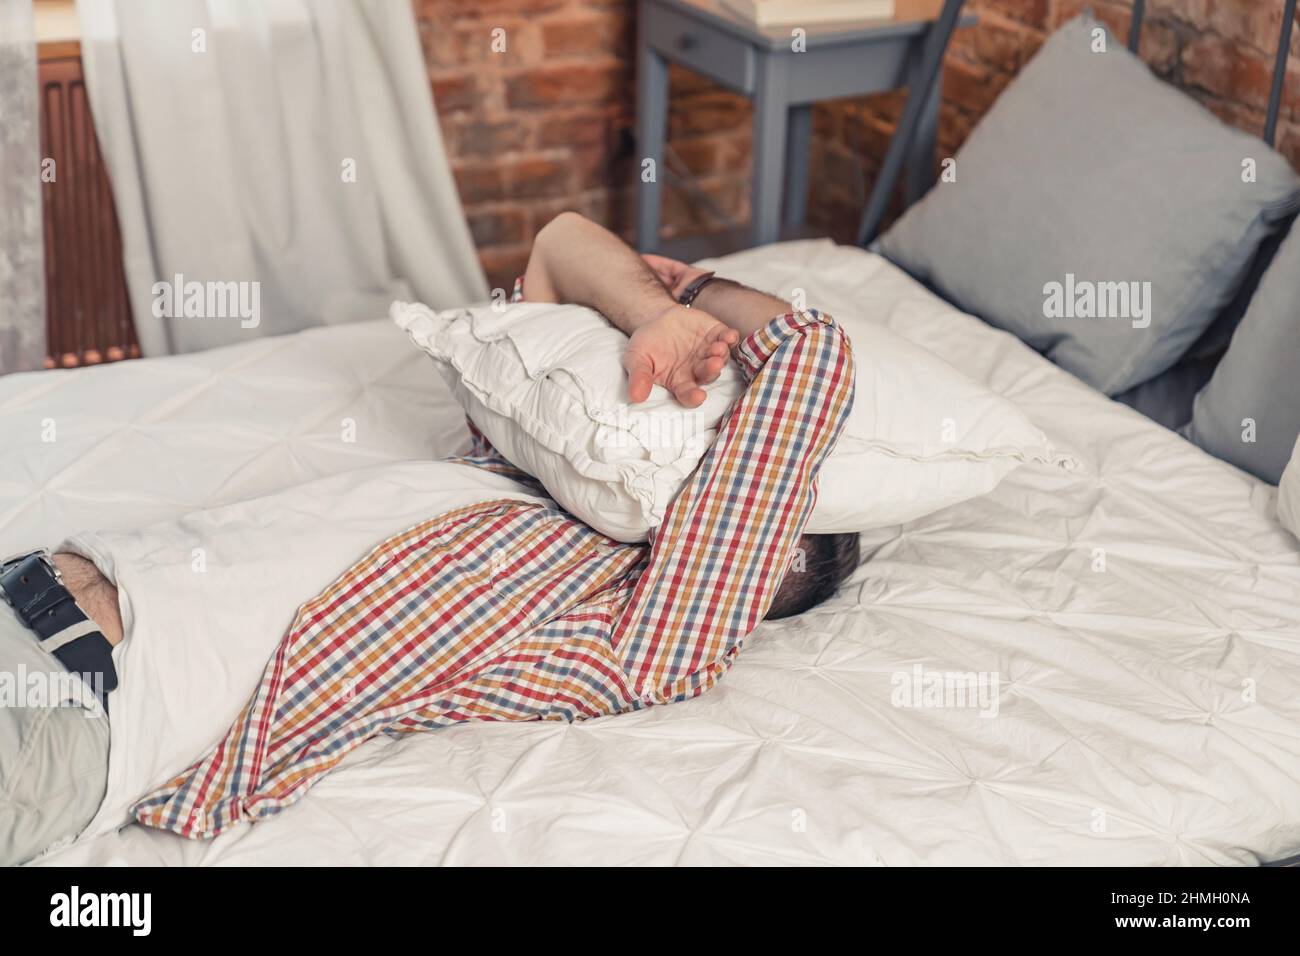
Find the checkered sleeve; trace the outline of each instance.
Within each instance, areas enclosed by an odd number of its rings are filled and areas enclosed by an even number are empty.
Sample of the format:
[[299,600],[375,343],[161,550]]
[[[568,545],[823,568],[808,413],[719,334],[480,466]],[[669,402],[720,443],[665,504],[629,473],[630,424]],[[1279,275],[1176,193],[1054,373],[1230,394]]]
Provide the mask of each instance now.
[[749,386],[721,424],[716,442],[678,495],[653,538],[649,562],[614,630],[613,643],[629,675],[630,687],[642,703],[658,703],[695,696],[712,685],[736,657],[742,642],[769,610],[815,502],[818,470],[838,439],[853,402],[854,367],[850,345],[839,326],[829,317],[810,309],[778,316],[743,340],[734,351]]

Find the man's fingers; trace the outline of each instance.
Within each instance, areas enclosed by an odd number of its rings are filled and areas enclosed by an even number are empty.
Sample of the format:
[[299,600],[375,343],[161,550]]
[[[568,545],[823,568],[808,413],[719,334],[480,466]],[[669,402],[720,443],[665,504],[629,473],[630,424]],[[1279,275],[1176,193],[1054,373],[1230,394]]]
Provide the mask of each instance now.
[[649,397],[653,384],[653,365],[641,354],[630,351],[625,354],[623,363],[628,374],[628,390],[629,400],[633,405],[644,401]]
[[703,404],[707,396],[703,389],[692,383],[683,382],[673,388],[673,392],[678,402],[684,406],[691,408],[697,407]]
[[643,260],[655,274],[657,279],[671,292],[679,274],[679,264],[673,260],[653,254],[642,254]]
[[689,408],[698,407],[705,402],[707,395],[693,370],[688,371],[688,367],[681,367],[672,373],[669,380],[665,384],[673,393],[679,404]]
[[697,382],[702,385],[710,383],[716,380],[726,363],[725,356],[712,355],[697,363],[695,367],[694,372]]
[[644,402],[649,396],[652,389],[653,380],[650,374],[644,371],[631,373],[629,377],[628,389],[629,401],[633,404]]
[[655,254],[649,253],[643,253],[642,258],[653,271],[663,274],[671,274],[678,266],[675,260]]
[[693,374],[700,385],[711,383],[718,378],[730,355],[730,351],[727,339],[738,337],[734,330],[727,329],[723,331],[731,335],[719,334],[717,338],[706,346],[701,357],[694,363]]
[[724,348],[728,348],[737,344],[740,338],[738,331],[719,323],[719,331],[714,341],[714,344],[722,344]]

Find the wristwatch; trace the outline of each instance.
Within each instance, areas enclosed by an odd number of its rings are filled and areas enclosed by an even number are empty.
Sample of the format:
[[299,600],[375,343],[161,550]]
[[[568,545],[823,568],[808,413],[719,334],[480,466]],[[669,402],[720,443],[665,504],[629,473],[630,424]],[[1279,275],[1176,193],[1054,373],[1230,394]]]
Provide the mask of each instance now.
[[702,290],[716,275],[712,270],[693,279],[682,292],[678,298],[679,303],[689,308]]
[[108,694],[116,688],[118,680],[112,658],[112,647],[97,626],[81,609],[63,583],[61,575],[44,549],[0,561],[0,599],[11,606],[18,618],[35,636],[42,646],[70,672],[90,682],[90,687],[106,710]]

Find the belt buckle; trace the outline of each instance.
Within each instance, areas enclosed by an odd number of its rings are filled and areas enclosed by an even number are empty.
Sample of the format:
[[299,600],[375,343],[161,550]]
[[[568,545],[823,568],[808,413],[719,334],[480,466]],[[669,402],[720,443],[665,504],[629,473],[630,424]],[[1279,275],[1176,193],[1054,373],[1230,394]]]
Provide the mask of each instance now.
[[37,559],[51,575],[59,585],[63,585],[63,579],[60,571],[53,563],[48,549],[40,548],[31,551],[15,555],[0,561],[0,598],[7,604],[13,607],[13,601],[3,583],[3,579],[11,573],[17,570],[25,562],[31,559]]

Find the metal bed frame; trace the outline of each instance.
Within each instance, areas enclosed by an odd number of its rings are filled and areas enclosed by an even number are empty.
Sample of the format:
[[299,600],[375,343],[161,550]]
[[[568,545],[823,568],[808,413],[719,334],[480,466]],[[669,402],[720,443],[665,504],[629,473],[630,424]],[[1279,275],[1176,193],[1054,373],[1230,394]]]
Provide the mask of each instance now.
[[[961,11],[963,0],[945,0],[944,7],[928,32],[923,50],[919,82],[910,89],[904,110],[867,204],[864,209],[859,224],[858,245],[866,247],[877,237],[902,168],[907,148],[916,134],[923,106],[935,87],[947,48]],[[1296,14],[1297,0],[1284,0],[1281,34],[1276,56],[1263,139],[1270,146],[1274,146],[1291,36]],[[1138,53],[1146,5],[1145,0],[1134,0],[1128,46],[1133,53]]]

